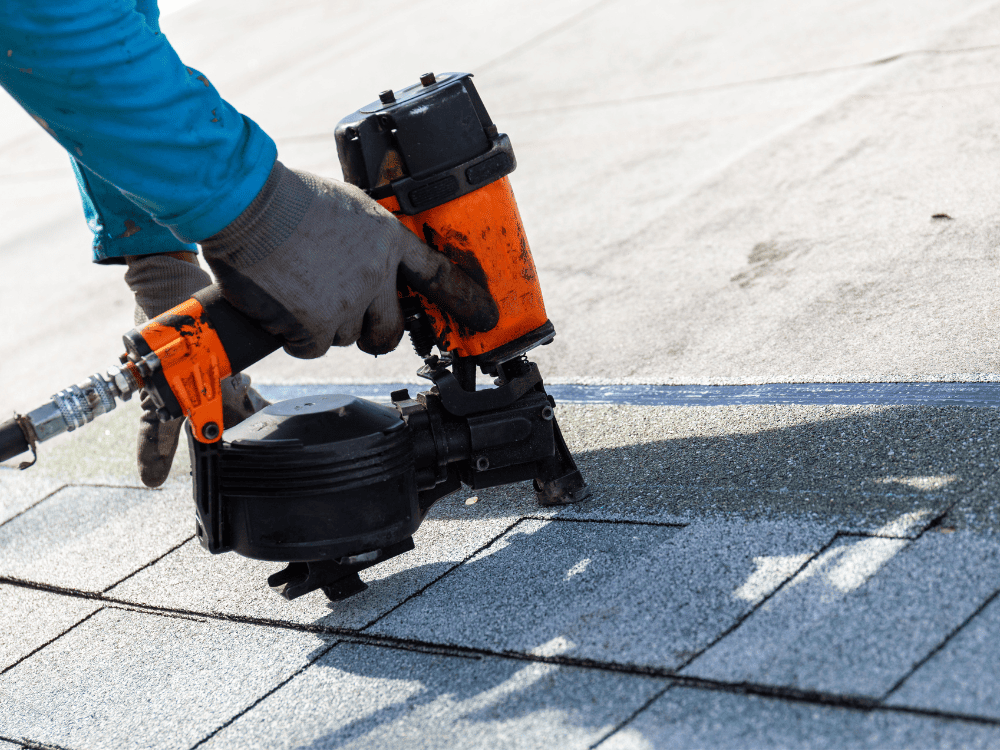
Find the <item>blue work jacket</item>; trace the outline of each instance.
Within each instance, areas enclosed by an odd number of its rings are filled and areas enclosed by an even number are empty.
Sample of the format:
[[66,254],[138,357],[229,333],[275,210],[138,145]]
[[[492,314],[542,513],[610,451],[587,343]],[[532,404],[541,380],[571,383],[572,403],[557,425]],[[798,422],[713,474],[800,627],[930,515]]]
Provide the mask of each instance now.
[[217,233],[239,215],[262,188],[278,154],[272,139],[222,98],[207,76],[183,63],[159,29],[156,0],[102,0],[3,0],[0,4],[0,83],[73,158],[87,215],[95,236],[95,261],[117,261],[123,255],[194,248],[191,244]]

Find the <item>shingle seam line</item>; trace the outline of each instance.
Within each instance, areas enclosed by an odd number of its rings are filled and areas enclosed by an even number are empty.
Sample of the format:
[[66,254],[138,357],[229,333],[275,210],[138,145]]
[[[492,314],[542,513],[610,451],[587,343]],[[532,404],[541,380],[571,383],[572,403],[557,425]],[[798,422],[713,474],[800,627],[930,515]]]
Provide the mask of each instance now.
[[202,745],[250,711],[274,693],[289,683],[322,658],[338,645],[339,641],[332,644],[294,672],[293,674],[270,689],[228,720],[219,726],[192,746],[189,750],[194,750]]
[[54,637],[34,649],[0,671],[0,676],[11,670],[68,633],[101,611],[106,607],[99,607],[64,630]]
[[136,614],[147,614],[161,617],[169,619],[177,619],[205,624],[214,618],[209,618],[203,615],[183,614],[176,612],[156,611],[152,611],[144,607],[114,602],[109,602],[106,609]]
[[73,750],[66,746],[39,742],[25,738],[18,740],[10,739],[0,735],[0,740],[5,740],[17,745],[25,750]]
[[[530,514],[523,516],[521,520],[544,521],[549,521],[567,523],[583,523],[617,525],[629,525],[674,528],[685,528],[691,524],[684,522],[670,522],[648,521],[617,518],[589,517],[571,517],[554,515],[550,516]],[[571,506],[563,506],[568,508]]]
[[945,720],[966,722],[992,726],[1000,726],[1000,718],[898,705],[886,705],[879,699],[866,696],[840,694],[803,690],[782,686],[774,686],[751,683],[728,683],[720,681],[678,676],[669,678],[675,681],[677,686],[710,691],[752,695],[809,704],[852,710],[875,711],[923,716]]
[[489,649],[428,642],[388,635],[377,635],[327,626],[314,626],[306,624],[143,605],[70,589],[63,590],[44,584],[0,577],[0,582],[48,590],[66,595],[100,599],[110,603],[123,604],[138,610],[166,612],[259,626],[266,626],[339,636],[338,643],[355,643],[359,645],[394,647],[401,646],[417,649],[433,649],[446,654],[454,652],[495,658],[534,662],[668,680],[679,686],[722,692],[756,695],[835,707],[864,710],[875,710],[926,716],[944,719],[1000,726],[1000,718],[903,706],[885,705],[880,699],[868,696],[807,691],[789,687],[751,683],[734,683],[676,674],[676,670],[659,667],[611,662],[576,657],[548,656],[512,651],[497,651]]
[[487,549],[511,531],[525,519],[521,517],[515,520],[502,531],[491,538],[484,544],[466,556],[439,576],[385,612],[379,615],[365,625],[359,630],[364,631],[371,627],[413,599],[421,595],[428,589],[456,570],[460,568],[476,556]]

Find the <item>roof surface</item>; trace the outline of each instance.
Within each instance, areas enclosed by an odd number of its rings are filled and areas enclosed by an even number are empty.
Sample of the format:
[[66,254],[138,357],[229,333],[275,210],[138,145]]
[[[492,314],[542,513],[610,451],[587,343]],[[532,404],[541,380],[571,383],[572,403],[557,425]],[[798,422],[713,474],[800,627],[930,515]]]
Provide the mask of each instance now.
[[[228,99],[272,134],[287,166],[340,176],[332,130],[342,115],[429,70],[470,70],[493,118],[512,139],[519,163],[512,180],[558,337],[536,357],[559,399],[559,423],[593,491],[592,500],[559,510],[539,508],[528,485],[453,495],[437,504],[416,535],[416,549],[363,573],[369,590],[338,604],[318,592],[286,603],[264,581],[282,565],[204,552],[193,536],[188,464],[182,456],[163,489],[142,488],[133,465],[136,403],[42,447],[32,470],[0,467],[0,747],[92,748],[576,747],[629,748],[963,748],[1000,746],[1000,551],[996,271],[1000,150],[997,123],[1000,5],[967,1],[653,2],[649,0],[370,3],[197,0],[164,6],[163,28],[186,62],[205,72]],[[89,238],[65,155],[8,97],[0,102],[0,392],[4,408],[29,411],[64,386],[115,362],[132,303],[119,269],[89,264]],[[338,390],[378,396],[414,379],[418,359],[406,347],[376,360],[349,349],[306,363],[278,352],[249,371],[269,397]]]

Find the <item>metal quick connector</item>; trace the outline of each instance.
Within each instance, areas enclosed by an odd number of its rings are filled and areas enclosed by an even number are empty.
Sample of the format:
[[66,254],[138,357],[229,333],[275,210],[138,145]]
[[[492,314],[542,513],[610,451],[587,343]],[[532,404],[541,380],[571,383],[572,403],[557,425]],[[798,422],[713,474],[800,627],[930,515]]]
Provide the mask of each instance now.
[[105,376],[98,373],[75,385],[70,386],[53,395],[51,401],[26,415],[38,441],[44,441],[63,432],[70,432],[115,409],[118,399],[127,401],[142,385],[129,368],[112,367]]

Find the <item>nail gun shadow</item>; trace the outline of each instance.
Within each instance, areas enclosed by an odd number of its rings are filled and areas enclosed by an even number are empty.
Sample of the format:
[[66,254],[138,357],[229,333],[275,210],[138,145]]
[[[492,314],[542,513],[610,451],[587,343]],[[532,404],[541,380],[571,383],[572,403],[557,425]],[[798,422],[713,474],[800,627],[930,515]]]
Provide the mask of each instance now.
[[[539,508],[529,483],[485,490],[457,492],[436,504],[415,536],[416,550],[399,558],[397,571],[371,582],[371,588],[354,599],[330,604],[331,613],[317,624],[342,623],[361,604],[375,616],[423,588],[525,516],[554,514],[561,519],[630,520],[659,524],[693,524],[702,519],[745,521],[797,521],[832,532],[841,531],[911,537],[933,522],[945,530],[967,528],[1000,534],[1000,523],[990,492],[975,490],[1000,467],[1000,412],[990,409],[887,407],[876,410],[840,410],[839,416],[811,418],[809,413],[788,411],[781,426],[727,432],[726,425],[736,424],[732,410],[704,409],[693,423],[694,410],[655,409],[656,424],[641,426],[646,433],[680,435],[636,444],[574,451],[578,464],[592,489],[593,497],[579,504],[555,509]],[[563,431],[576,441],[587,441],[589,421],[570,412]]]
[[401,746],[442,747],[537,746],[558,736],[558,747],[589,747],[662,688],[661,681],[645,679],[637,681],[622,675],[596,675],[591,671],[492,658],[476,659],[340,643],[313,665],[306,678],[314,684],[300,684],[306,701],[324,700],[336,706],[348,690],[358,698],[351,709],[334,718],[328,710],[317,719],[313,738],[296,746],[297,750],[317,750],[321,748]]
[[[648,434],[679,435],[637,444],[574,451],[579,467],[592,488],[592,497],[580,504],[553,509],[539,507],[529,483],[477,491],[462,490],[436,503],[414,538],[416,550],[399,558],[397,571],[371,582],[370,589],[354,599],[330,604],[331,614],[317,623],[341,623],[361,602],[374,616],[428,585],[525,516],[554,515],[559,518],[589,520],[631,520],[656,524],[695,524],[701,519],[744,521],[795,521],[833,533],[839,531],[911,537],[933,522],[944,530],[970,528],[989,533],[1000,533],[1000,521],[990,492],[976,489],[1000,467],[1000,414],[997,410],[926,407],[886,407],[878,409],[838,409],[839,415],[814,418],[815,412],[770,413],[760,421],[782,419],[784,425],[755,430],[734,419],[733,410],[650,409],[657,423],[638,426]],[[594,422],[572,412],[561,419],[571,440],[585,441]],[[734,423],[741,431],[726,431]]]
[[[556,510],[562,516],[685,522],[707,516],[731,515],[748,518],[786,516],[844,525],[846,530],[874,529],[906,512],[928,511],[928,521],[969,493],[1000,466],[997,432],[1000,416],[995,409],[901,406],[895,407],[836,408],[840,415],[814,417],[816,412],[788,406],[787,412],[726,408],[660,409],[620,416],[609,406],[606,415],[571,412],[560,417],[564,433],[574,442],[573,453],[593,493],[588,501]],[[463,490],[439,502],[428,517],[443,520],[471,520],[488,517],[524,515],[547,511],[538,507],[529,483],[474,492]],[[581,449],[599,423],[601,436],[614,435],[613,423],[623,424],[622,442],[634,431],[665,437],[637,444]],[[1000,529],[1000,520],[987,513],[985,505],[954,522]],[[780,419],[782,426],[751,429],[749,419],[772,423]],[[465,503],[473,493],[479,498],[472,506]],[[626,419],[635,421],[630,431]]]

